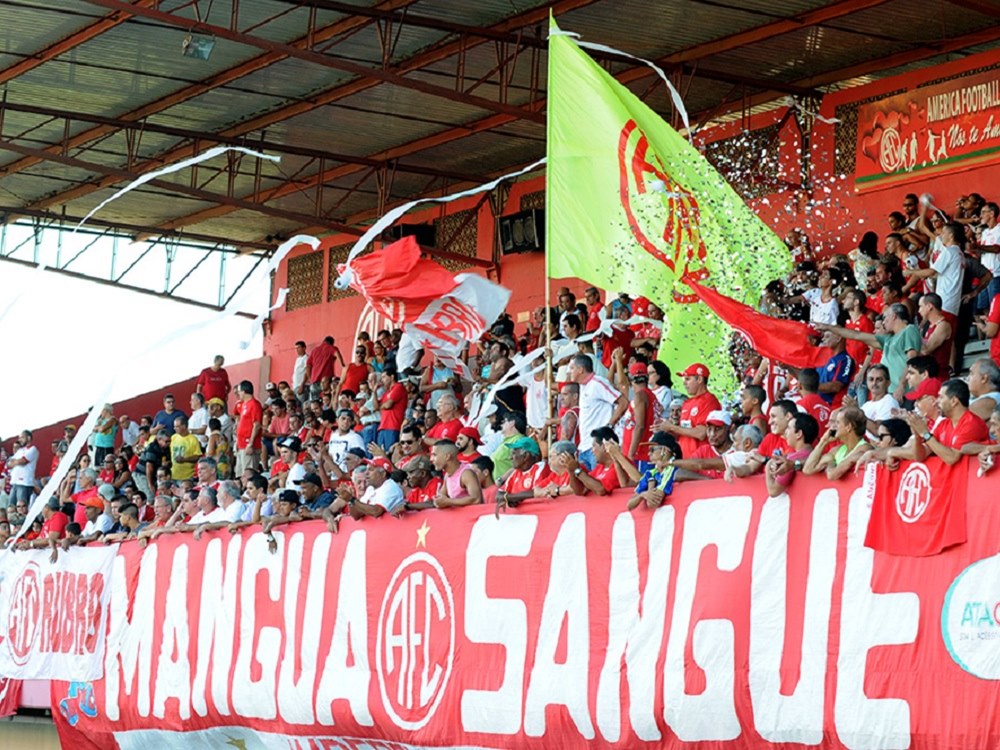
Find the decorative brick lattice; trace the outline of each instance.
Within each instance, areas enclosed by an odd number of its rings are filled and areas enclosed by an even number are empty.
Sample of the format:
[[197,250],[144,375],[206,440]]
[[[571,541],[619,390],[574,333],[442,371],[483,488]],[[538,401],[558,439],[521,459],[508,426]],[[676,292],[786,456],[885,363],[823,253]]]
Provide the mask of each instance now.
[[318,304],[322,301],[322,294],[323,278],[322,274],[323,262],[323,254],[311,252],[304,255],[289,259],[287,264],[288,272],[288,286],[289,290],[286,300],[286,310],[290,311]]
[[332,302],[354,296],[358,293],[351,289],[341,290],[337,289],[334,284],[337,278],[337,264],[346,262],[348,254],[352,246],[352,242],[342,245],[336,246],[329,249],[328,279],[327,290],[327,301]]
[[[438,248],[448,252],[475,258],[477,257],[478,239],[478,209],[469,209],[438,218],[434,221]],[[455,259],[437,257],[433,259],[452,272],[467,268],[471,265]]]
[[541,190],[522,195],[520,199],[520,211],[524,211],[534,209],[545,209],[545,191]]
[[778,155],[780,148],[778,140],[779,128],[776,124],[706,144],[703,151],[705,157],[725,178],[737,193],[747,200],[763,196],[775,191],[777,187],[774,180],[779,171]]

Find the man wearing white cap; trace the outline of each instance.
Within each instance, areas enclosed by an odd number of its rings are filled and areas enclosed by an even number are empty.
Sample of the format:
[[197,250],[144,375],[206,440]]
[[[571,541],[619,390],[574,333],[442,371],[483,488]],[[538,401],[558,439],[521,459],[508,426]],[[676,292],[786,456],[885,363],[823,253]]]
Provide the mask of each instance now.
[[731,449],[733,444],[730,436],[731,416],[728,412],[718,409],[708,413],[705,423],[707,438],[707,442],[701,445],[687,458],[673,461],[675,466],[696,472],[710,479],[722,478],[726,467],[723,455]]
[[666,431],[676,437],[684,456],[691,457],[703,445],[707,445],[707,422],[709,414],[722,408],[720,402],[708,389],[707,385],[710,373],[708,368],[704,364],[694,363],[681,372],[688,397],[682,404],[679,424],[675,425],[666,421],[656,424],[653,429]]

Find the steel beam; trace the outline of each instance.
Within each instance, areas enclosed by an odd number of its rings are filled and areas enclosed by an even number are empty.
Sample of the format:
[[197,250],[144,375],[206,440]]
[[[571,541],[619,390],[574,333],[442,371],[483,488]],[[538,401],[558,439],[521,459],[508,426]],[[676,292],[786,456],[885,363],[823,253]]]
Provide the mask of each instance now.
[[[186,297],[180,297],[168,292],[159,292],[135,285],[123,283],[78,272],[46,266],[45,272],[55,273],[72,278],[83,280],[140,293],[145,295],[215,311],[220,312],[224,307]],[[0,256],[0,261],[12,263],[31,268],[38,268],[38,264],[31,261]],[[248,312],[236,312],[235,315],[253,320],[258,316]]]
[[[356,235],[363,234],[358,229],[342,223],[321,217],[267,206],[261,203],[207,191],[187,185],[154,178],[145,183],[163,190],[192,197],[199,200],[225,205],[233,210],[240,209],[248,210],[292,221],[316,222],[328,226],[330,230]],[[121,181],[133,181],[139,178],[140,174],[71,157],[54,154],[41,149],[32,148],[0,139],[0,149],[29,156],[33,156],[68,166],[109,176],[117,177]]]
[[[224,130],[215,136],[236,137],[257,131],[320,107],[325,106],[377,86],[380,82],[369,79],[357,79],[311,95],[308,102],[298,102],[263,114]],[[546,21],[550,10],[558,14],[581,8],[596,2],[596,0],[559,0],[554,5],[530,10],[502,21],[489,28],[502,31]],[[411,72],[453,56],[469,46],[468,40],[460,40],[434,45],[391,68],[399,73]],[[39,208],[64,204],[97,190],[115,184],[115,180],[107,178],[51,196],[31,208]],[[165,164],[188,158],[196,152],[194,146],[184,145],[170,150],[135,167],[138,172],[155,170]],[[113,132],[113,128],[102,126],[80,136],[71,137],[67,146],[72,148],[100,136]],[[152,104],[128,114],[124,119],[140,118],[152,113],[151,108],[156,107],[155,112],[165,109],[157,104]],[[22,159],[8,167],[8,173],[13,173],[35,162]],[[169,96],[163,99],[171,104],[178,102]],[[285,55],[278,55],[268,63],[283,59]],[[223,83],[210,86],[206,83],[205,91]],[[383,3],[375,7],[388,7],[391,3]],[[269,57],[264,55],[246,64]],[[198,94],[192,94],[178,101],[183,101]],[[208,80],[213,81],[225,73]]]
[[[219,236],[185,231],[165,231],[156,227],[104,220],[93,217],[87,220],[87,225],[116,230],[131,237],[135,237],[143,234],[203,243],[222,244],[237,248],[250,248],[251,252],[258,251],[272,252],[280,242],[274,241],[241,241]],[[0,205],[0,222],[6,223],[6,217],[16,215],[34,218],[46,221],[51,225],[77,226],[84,217],[14,206]],[[232,249],[221,249],[217,252],[246,254],[246,250]]]
[[[133,15],[128,9],[119,9],[30,55],[0,71],[0,84],[4,84],[46,62],[62,55],[130,19]],[[158,0],[136,0],[134,6],[147,8],[154,6]]]
[[544,116],[517,106],[497,102],[491,99],[462,93],[450,88],[403,76],[387,70],[371,68],[342,58],[338,58],[229,29],[225,27],[199,22],[153,8],[140,8],[132,6],[122,0],[83,0],[88,3],[113,10],[131,9],[132,14],[187,30],[194,28],[199,32],[237,43],[258,48],[267,52],[279,53],[324,67],[348,73],[363,79],[369,79],[486,110],[510,115],[518,119],[529,119],[540,123],[544,122]]
[[[181,89],[119,116],[121,120],[139,121],[220,87],[286,59],[287,55],[272,52],[268,52]],[[369,24],[368,20],[360,17],[342,20],[315,30],[289,44],[306,48],[325,42],[335,37],[355,31]],[[117,129],[112,125],[100,125],[68,138],[66,148],[75,148],[112,133]],[[394,9],[410,5],[418,0],[385,0],[374,7]],[[38,163],[38,160],[22,159],[8,167],[8,173],[15,173]]]

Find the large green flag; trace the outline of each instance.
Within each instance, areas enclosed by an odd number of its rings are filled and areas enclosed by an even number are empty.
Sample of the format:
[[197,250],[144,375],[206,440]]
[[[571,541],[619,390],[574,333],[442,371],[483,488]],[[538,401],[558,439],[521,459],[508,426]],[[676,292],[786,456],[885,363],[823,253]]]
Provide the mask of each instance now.
[[791,256],[781,240],[754,214],[706,159],[683,137],[590,58],[570,37],[553,33],[549,42],[548,91],[546,243],[550,278],[576,277],[614,293],[646,296],[664,310],[665,324],[660,356],[675,372],[699,361],[712,370],[712,390],[726,393],[736,382],[727,354],[731,328],[718,318],[678,279],[685,273],[729,296],[754,306],[765,283],[788,272]]

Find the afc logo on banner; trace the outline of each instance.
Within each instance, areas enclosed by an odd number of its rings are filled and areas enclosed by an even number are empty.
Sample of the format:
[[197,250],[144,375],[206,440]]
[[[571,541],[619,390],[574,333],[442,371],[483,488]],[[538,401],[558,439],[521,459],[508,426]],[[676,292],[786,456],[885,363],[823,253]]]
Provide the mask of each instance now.
[[19,666],[24,666],[27,662],[38,635],[41,613],[42,596],[40,571],[36,563],[29,563],[17,580],[13,582],[10,597],[10,605],[8,613],[6,638],[12,661]]
[[929,469],[923,463],[912,463],[904,473],[900,481],[895,501],[896,511],[903,523],[913,523],[919,520],[929,506],[931,491],[931,479]]
[[408,557],[398,566],[386,589],[378,621],[376,656],[377,673],[384,707],[395,724],[403,729],[416,730],[426,725],[437,710],[452,672],[455,642],[455,610],[451,586],[440,563],[427,552],[418,552]]

